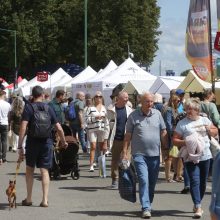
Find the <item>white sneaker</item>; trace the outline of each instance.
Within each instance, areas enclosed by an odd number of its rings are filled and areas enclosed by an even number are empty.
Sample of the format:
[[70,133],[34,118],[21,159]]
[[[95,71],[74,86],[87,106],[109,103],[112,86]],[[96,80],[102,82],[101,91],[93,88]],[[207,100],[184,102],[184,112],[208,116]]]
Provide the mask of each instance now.
[[90,166],[89,172],[94,172],[94,167],[92,166]]
[[194,218],[201,218],[203,214],[203,210],[201,208],[197,208],[195,209],[194,210]]
[[149,219],[151,218],[151,212],[147,210],[144,210],[142,213],[142,218]]
[[93,167],[97,167],[97,164],[95,163],[93,163]]

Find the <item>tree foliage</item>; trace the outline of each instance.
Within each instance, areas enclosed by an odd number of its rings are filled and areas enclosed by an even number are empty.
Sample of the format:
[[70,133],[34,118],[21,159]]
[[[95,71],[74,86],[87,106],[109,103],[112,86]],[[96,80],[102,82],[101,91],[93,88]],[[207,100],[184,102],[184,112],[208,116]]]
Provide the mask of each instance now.
[[[34,68],[43,64],[70,63],[74,63],[84,66],[84,1],[80,0],[37,0],[33,1],[23,0],[3,0],[0,6],[0,28],[16,30],[17,36],[17,58],[19,70],[25,76],[31,75]],[[125,60],[128,56],[128,44],[132,53],[134,53],[134,60],[149,65],[152,63],[157,47],[159,33],[158,30],[159,24],[158,22],[160,10],[156,3],[156,0],[116,0],[118,1],[106,0],[99,1],[93,0],[88,0],[88,64],[97,70],[104,67],[111,59],[119,64]],[[14,47],[13,32],[0,31],[0,69],[6,72],[14,70]]]

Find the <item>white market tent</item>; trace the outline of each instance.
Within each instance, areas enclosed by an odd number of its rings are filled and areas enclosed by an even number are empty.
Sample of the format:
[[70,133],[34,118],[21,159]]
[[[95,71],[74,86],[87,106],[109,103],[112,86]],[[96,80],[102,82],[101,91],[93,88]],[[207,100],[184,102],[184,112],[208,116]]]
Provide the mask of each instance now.
[[57,83],[64,78],[68,77],[69,76],[71,78],[62,68],[59,68],[58,70],[54,72],[51,76],[49,74],[48,79],[48,80],[44,82],[41,82],[37,81],[37,77],[35,77],[25,84],[16,90],[16,93],[18,93],[23,96],[29,96],[31,94],[31,90],[34,86],[39,85],[45,89],[51,88],[56,86],[56,82]]
[[128,81],[128,82],[125,86],[123,90],[124,91],[126,91],[129,95],[138,94],[142,94],[142,92],[147,91],[149,91],[151,87],[155,81],[156,79],[154,80],[134,80]]
[[158,93],[162,95],[166,100],[168,100],[170,96],[170,92],[172,89],[176,89],[181,83],[185,78],[186,77],[176,76],[161,76],[157,78],[151,87],[149,91],[152,93]]
[[98,80],[104,77],[110,72],[116,69],[117,67],[118,66],[114,63],[115,62],[111,60],[104,69],[100,70],[97,75],[89,79],[88,78],[88,82],[100,81]]
[[84,83],[76,83],[72,84],[72,93],[74,94],[78,91],[84,91],[85,93],[89,93],[93,96],[97,90],[102,91],[105,99],[105,104],[107,105],[111,104],[112,100],[110,98],[113,88],[119,84],[120,83],[126,83],[130,80],[145,80],[152,79],[150,80],[156,79],[156,77],[145,71],[136,64],[129,58],[128,57],[122,64],[112,71],[109,72],[96,80],[92,80],[88,82],[84,81]]
[[140,67],[130,58],[128,58],[119,66],[114,70],[105,75],[104,77],[100,78],[100,81],[103,81],[113,83],[111,84],[115,83],[116,85],[120,83],[126,83],[131,80],[141,80],[156,79],[156,76],[154,76],[151,74],[145,71]]
[[202,92],[206,89],[212,88],[211,87],[211,83],[204,81],[197,76],[193,70],[190,70],[188,74],[182,82],[178,87],[178,89],[183,89],[186,93],[193,92]]
[[[178,87],[178,89],[183,89],[186,93],[195,92],[204,92],[204,90],[213,88],[212,87],[212,84],[208,82],[204,81],[198,77],[194,71],[192,70],[190,70],[190,71],[186,77],[183,81]],[[215,90],[216,104],[220,105],[220,82],[215,82]]]
[[89,81],[87,80],[94,77],[97,75],[97,72],[89,66],[81,72],[76,76],[73,78],[72,79],[67,85],[67,86],[71,86],[71,84],[76,83],[80,83]]

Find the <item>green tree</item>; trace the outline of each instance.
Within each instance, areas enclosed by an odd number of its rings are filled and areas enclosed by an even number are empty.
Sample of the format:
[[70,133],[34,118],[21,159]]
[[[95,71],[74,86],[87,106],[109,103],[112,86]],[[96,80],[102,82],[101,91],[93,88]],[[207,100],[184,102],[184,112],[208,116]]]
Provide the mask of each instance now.
[[[80,0],[37,0],[33,1],[21,0],[3,0],[0,5],[0,28],[15,30],[17,31],[17,59],[20,72],[25,73],[24,77],[32,77],[34,68],[43,65],[61,63],[75,63],[83,66],[84,62],[84,1]],[[158,32],[159,23],[158,22],[160,10],[156,3],[156,0],[120,0],[116,1],[108,0],[97,1],[93,0],[88,0],[88,64],[97,70],[104,67],[112,58],[118,65],[128,57],[127,49],[129,44],[131,52],[135,55],[134,60],[149,65],[152,63],[157,47],[157,43],[160,32]],[[7,33],[0,32],[0,70],[7,72],[10,70],[13,76],[14,60],[13,50],[14,46],[12,33]]]

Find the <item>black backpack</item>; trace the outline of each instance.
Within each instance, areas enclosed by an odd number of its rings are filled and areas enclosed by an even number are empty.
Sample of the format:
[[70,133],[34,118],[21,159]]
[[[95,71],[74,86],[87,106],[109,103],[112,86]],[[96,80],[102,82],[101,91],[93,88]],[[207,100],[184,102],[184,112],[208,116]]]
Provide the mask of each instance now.
[[29,123],[28,128],[28,133],[31,137],[38,138],[47,138],[51,137],[52,124],[51,123],[51,117],[49,113],[49,107],[46,103],[43,107],[39,108],[36,104],[31,104],[32,107],[34,111],[34,113]]

